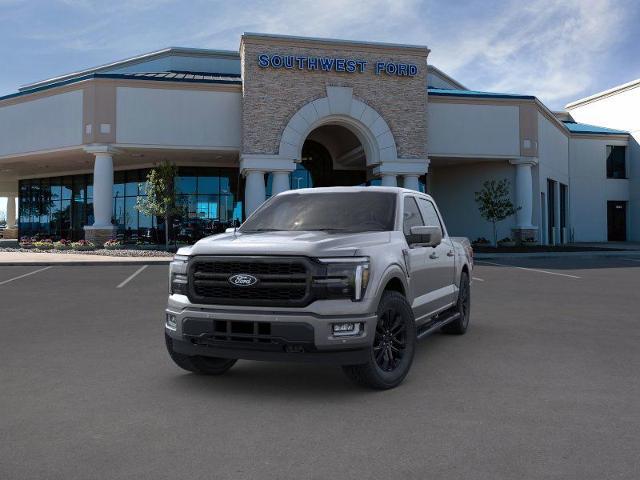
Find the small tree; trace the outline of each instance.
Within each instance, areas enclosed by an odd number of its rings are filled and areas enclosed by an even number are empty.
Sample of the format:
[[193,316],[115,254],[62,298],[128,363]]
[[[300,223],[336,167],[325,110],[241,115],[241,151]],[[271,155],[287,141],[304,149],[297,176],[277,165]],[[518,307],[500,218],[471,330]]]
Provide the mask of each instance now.
[[475,200],[478,205],[479,211],[482,217],[486,220],[492,223],[493,231],[493,244],[497,246],[497,231],[496,224],[501,221],[515,214],[521,207],[515,207],[511,201],[510,196],[509,183],[507,179],[498,181],[492,180],[484,182],[482,190],[475,193]]
[[174,183],[174,179],[178,172],[176,166],[168,161],[163,161],[148,173],[145,185],[141,183],[141,187],[145,190],[146,196],[139,196],[137,199],[136,209],[145,215],[163,217],[165,228],[165,247],[168,251],[169,245],[169,219],[174,215],[182,214],[182,209],[177,204],[177,198]]

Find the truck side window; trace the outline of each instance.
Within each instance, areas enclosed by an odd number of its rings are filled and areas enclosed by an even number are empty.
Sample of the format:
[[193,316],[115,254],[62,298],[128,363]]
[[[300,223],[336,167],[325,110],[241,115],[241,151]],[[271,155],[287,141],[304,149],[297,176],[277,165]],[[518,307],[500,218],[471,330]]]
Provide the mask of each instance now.
[[420,226],[425,225],[421,214],[419,210],[418,206],[414,197],[405,197],[404,202],[403,227],[403,232],[405,236],[410,235],[410,231],[411,227],[416,226]]
[[442,226],[442,223],[434,206],[431,202],[423,198],[419,198],[418,200],[420,204],[421,210],[425,220],[425,225],[430,226],[440,226],[444,234],[444,230]]

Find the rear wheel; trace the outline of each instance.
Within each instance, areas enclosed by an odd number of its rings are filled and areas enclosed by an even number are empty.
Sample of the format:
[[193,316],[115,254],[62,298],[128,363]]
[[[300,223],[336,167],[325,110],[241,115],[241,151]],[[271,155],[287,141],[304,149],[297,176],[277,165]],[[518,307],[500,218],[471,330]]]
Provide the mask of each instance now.
[[403,295],[394,291],[387,291],[383,295],[379,305],[377,315],[378,319],[368,362],[362,365],[348,366],[343,366],[343,370],[350,379],[359,384],[373,389],[388,389],[393,388],[400,384],[408,373],[411,366],[415,350],[416,332],[413,313],[410,306]]
[[236,359],[229,359],[213,357],[193,356],[189,356],[178,353],[174,351],[172,338],[165,333],[165,341],[168,352],[174,363],[183,369],[195,373],[205,375],[221,375],[230,369],[237,361]]
[[461,277],[458,300],[455,308],[460,315],[458,319],[444,326],[441,330],[443,333],[460,335],[465,333],[468,327],[470,314],[470,284],[468,272],[462,272]]

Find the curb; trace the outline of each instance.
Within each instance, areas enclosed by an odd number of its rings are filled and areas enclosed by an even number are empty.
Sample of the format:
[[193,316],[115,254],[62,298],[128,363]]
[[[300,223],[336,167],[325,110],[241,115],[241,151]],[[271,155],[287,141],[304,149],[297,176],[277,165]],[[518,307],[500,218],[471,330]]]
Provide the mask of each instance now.
[[548,252],[526,253],[475,253],[473,258],[478,260],[489,259],[524,258],[536,259],[547,258],[578,257],[636,257],[640,260],[640,251],[633,250],[619,251],[595,251],[573,252]]
[[157,260],[153,261],[145,260],[117,261],[65,261],[55,262],[35,261],[13,262],[0,262],[0,267],[3,266],[115,266],[138,265],[168,265],[172,259],[168,259],[166,260]]

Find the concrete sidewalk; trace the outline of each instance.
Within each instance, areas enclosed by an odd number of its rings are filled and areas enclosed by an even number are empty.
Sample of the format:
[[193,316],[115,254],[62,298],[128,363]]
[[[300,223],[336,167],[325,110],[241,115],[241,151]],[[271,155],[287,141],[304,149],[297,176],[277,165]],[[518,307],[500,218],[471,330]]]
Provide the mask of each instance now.
[[124,265],[165,264],[171,262],[171,257],[156,257],[134,256],[130,257],[122,256],[111,256],[91,254],[73,254],[22,252],[0,252],[0,266],[25,266],[58,265]]
[[537,252],[515,253],[502,252],[488,253],[474,253],[474,258],[478,260],[488,259],[521,258],[541,259],[544,258],[580,257],[588,258],[589,257],[619,257],[640,259],[640,251],[636,250],[619,250],[617,251],[584,251],[562,252]]

